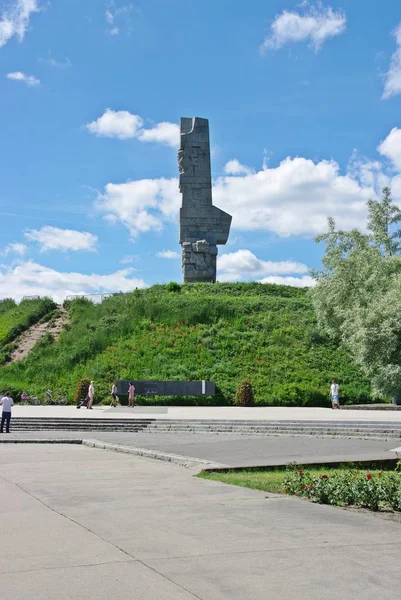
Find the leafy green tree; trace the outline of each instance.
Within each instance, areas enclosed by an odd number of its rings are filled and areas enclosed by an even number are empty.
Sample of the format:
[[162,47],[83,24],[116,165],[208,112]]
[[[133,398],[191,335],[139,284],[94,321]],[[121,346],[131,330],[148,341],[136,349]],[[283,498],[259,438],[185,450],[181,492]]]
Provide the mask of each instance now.
[[392,227],[401,221],[401,211],[398,206],[394,205],[392,201],[390,188],[386,187],[382,190],[383,196],[381,201],[369,200],[368,203],[369,214],[368,223],[368,229],[371,233],[375,245],[380,248],[384,256],[391,256],[400,252],[400,244],[401,230],[392,231]]
[[401,222],[401,211],[392,201],[390,188],[385,187],[381,201],[369,200],[367,228],[366,233],[356,230],[345,232],[336,230],[334,219],[329,218],[329,231],[317,237],[315,241],[327,243],[323,262],[324,270],[312,272],[318,284],[311,292],[319,324],[331,338],[343,344],[349,351],[355,362],[371,380],[374,393],[381,395],[397,395],[401,390],[401,231],[395,227]]

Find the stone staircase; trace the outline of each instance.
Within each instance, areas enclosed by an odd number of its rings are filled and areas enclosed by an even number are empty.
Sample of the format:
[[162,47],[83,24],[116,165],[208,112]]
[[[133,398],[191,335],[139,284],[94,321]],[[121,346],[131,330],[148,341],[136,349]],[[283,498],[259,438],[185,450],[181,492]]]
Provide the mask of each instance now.
[[22,431],[69,431],[84,432],[91,431],[114,432],[138,432],[147,428],[153,419],[126,419],[72,418],[34,417],[27,418],[21,417],[13,417],[11,424],[13,432]]
[[369,439],[392,439],[401,440],[401,423],[389,422],[369,422],[291,421],[208,420],[131,419],[88,418],[62,418],[34,417],[30,418],[16,417],[12,420],[12,431],[47,431],[51,430],[85,432],[141,432],[160,434],[173,433],[179,433],[255,435],[319,436],[330,437],[336,436]]
[[401,423],[337,422],[295,421],[274,421],[204,420],[163,420],[159,419],[151,422],[145,432],[163,433],[170,432],[175,433],[179,432],[232,434],[245,435],[276,435],[303,436],[307,435],[352,437],[374,439],[401,439]]

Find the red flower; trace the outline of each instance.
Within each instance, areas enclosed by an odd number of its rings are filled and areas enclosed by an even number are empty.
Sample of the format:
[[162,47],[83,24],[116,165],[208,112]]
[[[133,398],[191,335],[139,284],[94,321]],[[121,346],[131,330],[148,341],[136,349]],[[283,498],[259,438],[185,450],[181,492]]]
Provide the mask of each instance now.
[[381,477],[382,476],[382,472],[378,472],[378,476]]
[[309,490],[313,490],[313,485],[309,485]]
[[366,477],[369,481],[372,477],[372,476],[369,472]]
[[302,488],[305,489],[306,489],[307,485],[306,487],[306,484],[302,484]]
[[325,473],[322,477],[323,479],[327,479],[328,477],[327,473],[326,475]]
[[299,470],[299,475],[302,476],[304,474],[302,470]]

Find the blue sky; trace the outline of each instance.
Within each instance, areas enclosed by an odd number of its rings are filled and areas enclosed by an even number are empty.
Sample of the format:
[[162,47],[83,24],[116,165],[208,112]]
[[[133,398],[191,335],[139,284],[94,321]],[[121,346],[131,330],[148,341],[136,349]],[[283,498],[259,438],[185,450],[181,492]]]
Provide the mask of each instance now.
[[350,0],[303,3],[286,0],[203,0],[135,0],[128,2],[93,0],[0,0],[0,217],[0,297],[48,294],[60,300],[68,294],[124,290],[158,282],[181,281],[177,219],[180,198],[177,187],[177,127],[180,116],[200,116],[210,119],[215,204],[234,215],[229,245],[219,248],[219,280],[256,280],[309,285],[308,267],[318,267],[322,250],[313,241],[313,236],[324,228],[327,216],[335,216],[341,227],[364,226],[366,200],[378,193],[383,185],[392,185],[394,198],[401,206],[401,5],[393,0]]

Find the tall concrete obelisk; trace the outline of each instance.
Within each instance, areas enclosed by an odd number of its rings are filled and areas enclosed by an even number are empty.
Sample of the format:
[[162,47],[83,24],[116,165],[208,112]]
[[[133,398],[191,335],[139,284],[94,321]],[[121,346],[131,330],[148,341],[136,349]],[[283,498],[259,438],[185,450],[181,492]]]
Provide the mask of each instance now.
[[212,204],[212,185],[210,155],[209,124],[207,119],[196,118],[181,118],[180,129],[180,148],[178,154],[178,162],[180,177],[179,187],[182,194],[182,206],[180,210],[180,243],[182,247],[182,262],[184,282],[216,282],[216,272],[217,244],[225,245],[228,239],[232,217]]

